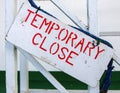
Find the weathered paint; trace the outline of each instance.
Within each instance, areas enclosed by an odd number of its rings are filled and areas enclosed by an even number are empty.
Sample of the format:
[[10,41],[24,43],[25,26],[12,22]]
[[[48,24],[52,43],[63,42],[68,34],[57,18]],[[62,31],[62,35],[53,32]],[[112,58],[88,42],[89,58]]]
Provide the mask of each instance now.
[[79,30],[66,25],[54,18],[45,13],[41,10],[36,14],[36,9],[33,8],[27,5],[24,5],[18,14],[7,36],[6,37],[7,40],[19,47],[39,58],[43,61],[47,61],[47,63],[48,63],[70,75],[83,82],[91,86],[96,86],[98,80],[99,80],[107,66],[113,54],[113,49],[106,45],[102,43],[101,43],[97,46],[93,46],[93,41],[97,41],[92,37],[88,35],[87,35]]

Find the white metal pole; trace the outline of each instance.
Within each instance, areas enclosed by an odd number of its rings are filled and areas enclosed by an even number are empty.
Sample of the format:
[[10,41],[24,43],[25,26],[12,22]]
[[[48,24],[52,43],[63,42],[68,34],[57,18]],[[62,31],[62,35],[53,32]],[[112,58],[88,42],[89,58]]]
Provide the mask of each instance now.
[[21,52],[20,55],[20,93],[28,93],[29,91],[29,80],[28,67],[28,63],[25,57]]
[[[88,18],[88,22],[89,32],[97,36],[98,36],[98,23],[97,10],[97,0],[87,0],[87,8]],[[88,93],[99,93],[99,80],[96,86],[97,87],[94,87],[88,86]]]
[[4,65],[5,67],[5,55],[4,57],[5,53],[5,49],[4,47],[5,45],[5,38],[4,40],[5,33],[5,0],[0,0],[0,70],[5,70]]
[[[27,60],[23,54],[21,53],[19,53],[19,57],[20,67],[20,93],[28,93],[29,91],[29,77],[28,64]],[[21,6],[23,3],[24,2],[25,3],[28,1],[26,0],[17,0],[17,12]]]
[[98,31],[98,20],[97,7],[97,0],[87,0],[87,12],[88,16],[87,14],[88,20],[88,22],[89,32],[97,36],[99,36]]
[[26,58],[35,66],[37,70],[43,74],[48,80],[49,81],[50,81],[53,86],[57,88],[55,89],[58,89],[60,93],[68,93],[68,92],[56,79],[47,71],[46,70],[34,57],[31,57],[33,56],[23,50],[19,48],[17,49],[24,55],[25,55]]
[[[19,92],[17,90],[17,69],[16,54],[17,54],[15,50],[15,47],[11,44],[6,41],[5,47],[6,55],[5,53],[6,59],[6,93],[15,93]],[[5,0],[5,8],[6,6],[5,10],[6,8],[5,17],[5,23],[6,23],[5,27],[6,33],[8,32],[9,28],[11,25],[15,15],[16,9],[16,0]]]

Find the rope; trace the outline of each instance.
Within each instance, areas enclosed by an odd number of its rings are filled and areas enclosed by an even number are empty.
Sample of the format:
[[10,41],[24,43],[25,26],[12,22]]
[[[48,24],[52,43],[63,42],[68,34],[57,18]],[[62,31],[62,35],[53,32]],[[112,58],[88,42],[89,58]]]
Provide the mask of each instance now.
[[36,9],[37,9],[35,13],[36,13],[40,10],[45,13],[54,18],[57,19],[56,17],[47,12],[40,8],[40,6],[38,6],[32,1],[34,0],[28,0],[30,4],[30,5]]
[[37,8],[35,9],[39,9],[39,7],[32,1],[34,0],[28,0],[32,7]]
[[114,67],[113,65],[112,67],[113,61],[113,60],[112,58],[108,65],[107,70],[105,72],[105,76],[100,87],[100,93],[107,93],[108,90],[111,84],[112,71]]
[[[112,67],[113,61],[113,60],[112,58],[107,67],[107,70],[105,72],[105,76],[103,80],[101,85],[100,86],[100,93],[107,93],[108,90],[111,84],[112,71],[114,67],[113,65]],[[90,36],[95,38],[97,40],[101,40],[96,42],[98,43],[97,44],[99,44],[99,42],[101,42],[107,45],[112,48],[112,45],[106,41],[102,40],[95,36],[94,36],[91,34],[85,31],[82,31],[85,33]],[[34,0],[28,0],[31,6],[35,8],[36,9],[38,10],[36,11],[37,13],[39,9],[40,11],[40,7],[37,6],[33,1]],[[52,15],[43,10],[42,11],[55,18],[57,18]],[[76,29],[78,29],[77,27]],[[74,28],[74,27],[73,26],[73,28]]]

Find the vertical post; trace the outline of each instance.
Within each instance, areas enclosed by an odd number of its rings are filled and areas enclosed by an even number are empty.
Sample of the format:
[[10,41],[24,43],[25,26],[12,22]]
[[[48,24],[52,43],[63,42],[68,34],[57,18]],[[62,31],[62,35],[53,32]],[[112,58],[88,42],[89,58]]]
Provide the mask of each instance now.
[[[97,36],[98,36],[98,23],[97,10],[97,0],[87,0],[87,8],[88,18],[88,22],[89,32]],[[99,93],[99,80],[98,83],[96,87],[94,87],[88,86],[88,93]]]
[[4,65],[5,67],[5,55],[4,57],[5,53],[5,47],[4,49],[5,43],[5,39],[4,38],[5,34],[4,29],[5,31],[5,0],[0,0],[0,70],[5,70]]
[[28,76],[29,78],[28,73],[28,65],[27,61],[25,57],[21,52],[20,54],[20,93],[28,93],[29,89],[29,79]]
[[87,14],[88,20],[88,22],[89,32],[97,36],[98,36],[98,21],[97,8],[97,0],[87,0],[87,12],[88,16]]
[[[6,93],[15,93],[19,92],[17,90],[17,69],[16,54],[17,54],[14,46],[8,42],[6,40],[5,45],[5,51],[6,55],[5,53],[6,59]],[[5,25],[6,35],[8,31],[10,26],[11,25],[15,15],[16,8],[15,4],[16,6],[16,0],[5,0],[5,10],[6,8],[5,17],[5,23],[6,23]]]
[[[29,78],[28,65],[27,59],[25,57],[22,53],[19,53],[19,57],[20,67],[20,93],[28,93],[29,91]],[[27,2],[27,0],[17,0],[17,12],[21,6],[23,2]]]

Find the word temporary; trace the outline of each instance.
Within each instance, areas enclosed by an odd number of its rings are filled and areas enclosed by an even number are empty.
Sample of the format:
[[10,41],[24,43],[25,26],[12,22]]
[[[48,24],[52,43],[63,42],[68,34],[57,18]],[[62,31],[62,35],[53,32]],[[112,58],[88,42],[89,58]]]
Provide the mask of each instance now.
[[107,67],[108,64],[113,54],[113,49],[107,45],[102,42],[102,38],[101,41],[97,46],[93,43],[98,41],[97,40],[98,38],[85,33],[85,31],[80,30],[65,24],[57,19],[51,16],[47,13],[42,10],[39,10],[36,14],[36,9],[26,4],[24,4],[21,8],[14,21],[6,37],[7,40],[13,44],[19,47],[33,55],[43,61],[46,62],[54,67],[59,69],[73,77],[91,86],[95,87],[97,83],[97,82],[101,77]]

